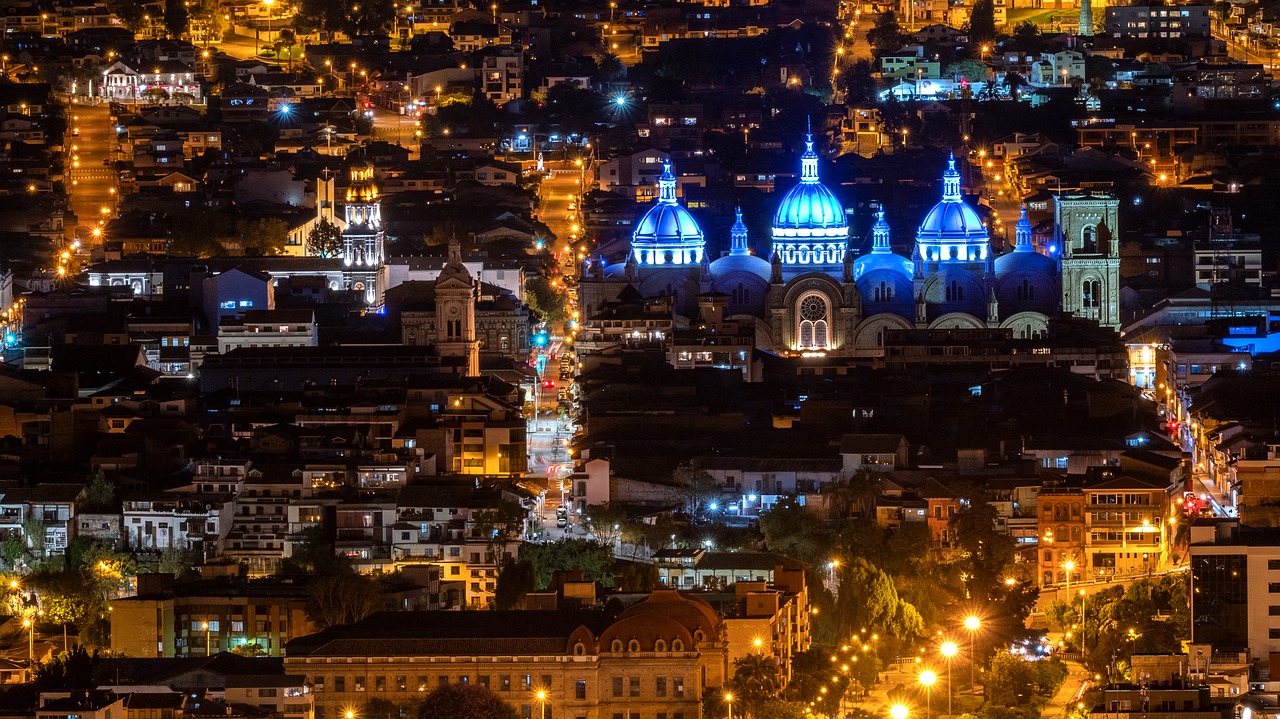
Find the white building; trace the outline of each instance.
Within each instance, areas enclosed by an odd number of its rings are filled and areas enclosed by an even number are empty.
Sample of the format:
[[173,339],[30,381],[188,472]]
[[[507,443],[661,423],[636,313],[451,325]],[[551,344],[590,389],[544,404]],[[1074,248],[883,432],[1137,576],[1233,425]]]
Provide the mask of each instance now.
[[[379,298],[379,304],[384,303],[386,291],[403,283],[413,281],[435,282],[448,261],[447,257],[428,257],[402,256],[391,258],[378,269],[377,286],[383,294]],[[525,298],[525,272],[518,262],[474,257],[463,259],[463,264],[473,278],[478,280],[482,289],[485,284],[496,286],[506,291],[523,303]]]
[[124,499],[121,516],[126,545],[134,551],[196,550],[208,558],[216,554],[220,541],[230,529],[234,504],[228,495],[213,494],[172,493],[143,493],[130,495]]
[[219,352],[224,354],[239,347],[313,347],[318,345],[318,332],[313,310],[286,310],[272,309],[268,310],[249,310],[234,318],[225,317],[220,321],[218,331]]
[[1214,655],[1246,651],[1255,660],[1263,661],[1280,651],[1280,529],[1239,526],[1238,520],[1222,519],[1194,524],[1191,529],[1191,643],[1212,645]]
[[193,67],[180,62],[169,60],[150,64],[130,63],[119,60],[104,68],[98,88],[98,96],[109,101],[124,102],[138,102],[147,101],[147,90],[162,90],[169,99],[197,103],[203,102],[198,76]]

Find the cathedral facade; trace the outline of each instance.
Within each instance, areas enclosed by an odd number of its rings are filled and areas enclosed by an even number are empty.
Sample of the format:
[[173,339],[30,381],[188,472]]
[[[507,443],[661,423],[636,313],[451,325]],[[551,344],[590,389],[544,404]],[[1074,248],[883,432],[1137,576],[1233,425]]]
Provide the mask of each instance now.
[[1049,318],[1062,313],[1090,319],[1115,330],[1119,323],[1119,259],[1116,233],[1118,202],[1108,195],[1059,196],[1055,203],[1056,258],[1036,252],[1031,240],[1032,228],[1025,212],[1017,223],[1013,250],[996,257],[982,218],[962,197],[954,156],[943,173],[941,198],[920,220],[911,257],[893,252],[883,210],[876,213],[870,252],[857,256],[852,245],[846,209],[819,178],[819,161],[809,134],[801,161],[800,181],[780,199],[772,223],[772,254],[769,262],[752,253],[740,211],[730,233],[730,252],[712,261],[707,254],[704,235],[693,217],[678,201],[669,161],[659,181],[659,198],[637,224],[625,262],[607,265],[601,258],[589,261],[579,286],[583,308],[588,314],[632,285],[643,297],[670,296],[681,313],[692,318],[698,295],[716,291],[728,297],[727,317],[756,318],[758,348],[783,354],[821,353],[874,356],[881,351],[885,329],[1008,328],[1015,337],[1038,337],[1047,331]]

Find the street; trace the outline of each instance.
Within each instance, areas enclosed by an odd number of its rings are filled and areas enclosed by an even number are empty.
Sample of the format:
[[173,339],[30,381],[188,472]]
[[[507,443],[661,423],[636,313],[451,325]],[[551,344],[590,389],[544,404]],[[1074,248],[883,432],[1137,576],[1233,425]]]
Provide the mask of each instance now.
[[72,150],[72,166],[69,171],[69,205],[76,218],[75,236],[86,249],[102,240],[93,234],[93,230],[115,215],[117,178],[114,164],[104,165],[114,159],[116,135],[107,104],[91,105],[74,104],[70,106],[68,140]]

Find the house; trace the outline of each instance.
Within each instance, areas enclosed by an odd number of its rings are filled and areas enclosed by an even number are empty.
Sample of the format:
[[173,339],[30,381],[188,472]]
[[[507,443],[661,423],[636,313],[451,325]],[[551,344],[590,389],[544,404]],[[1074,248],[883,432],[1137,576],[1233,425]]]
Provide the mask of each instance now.
[[219,352],[224,354],[240,347],[259,347],[318,346],[318,328],[313,310],[307,309],[262,309],[245,311],[236,316],[222,316],[219,321],[218,332]]
[[847,434],[841,439],[840,453],[843,458],[843,469],[846,474],[851,474],[861,470],[884,472],[907,468],[910,464],[910,447],[905,437],[901,435],[885,434]]

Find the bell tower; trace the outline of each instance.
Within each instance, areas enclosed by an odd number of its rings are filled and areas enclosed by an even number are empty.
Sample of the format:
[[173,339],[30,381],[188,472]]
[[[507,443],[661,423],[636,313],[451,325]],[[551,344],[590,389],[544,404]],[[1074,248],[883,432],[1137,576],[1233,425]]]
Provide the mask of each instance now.
[[1119,298],[1119,280],[1118,199],[1108,194],[1073,194],[1058,196],[1055,200],[1054,218],[1055,228],[1055,249],[1060,252],[1062,277],[1062,309],[1064,313],[1096,321],[1102,327],[1118,330],[1120,325]]
[[459,241],[455,238],[450,241],[448,260],[435,282],[434,292],[435,298],[436,350],[442,356],[466,358],[466,376],[479,376],[479,343],[476,337],[476,303],[478,296],[478,284],[462,262]]
[[377,274],[383,263],[384,228],[381,224],[379,190],[374,175],[374,166],[366,163],[357,163],[350,168],[350,180],[345,197],[342,257],[344,267],[343,272],[348,288],[362,293],[367,305],[381,304],[381,295],[376,286]]

